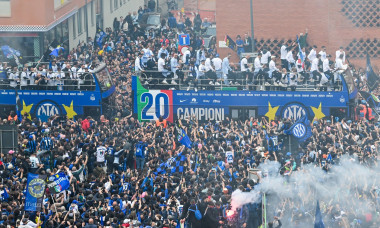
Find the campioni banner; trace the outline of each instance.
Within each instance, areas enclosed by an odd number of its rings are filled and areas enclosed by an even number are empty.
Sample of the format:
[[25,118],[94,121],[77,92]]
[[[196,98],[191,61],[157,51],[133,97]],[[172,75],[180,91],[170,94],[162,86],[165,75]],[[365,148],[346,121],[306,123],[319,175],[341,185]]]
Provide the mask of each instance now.
[[28,175],[27,182],[26,190],[25,207],[25,211],[40,211],[43,202],[43,198],[45,191],[46,185],[45,178],[46,180],[46,175],[41,175],[29,173]]
[[65,173],[61,172],[60,173],[53,175],[49,177],[47,183],[48,181],[47,187],[48,187],[50,192],[53,193],[59,193],[70,188],[70,184],[69,180]]

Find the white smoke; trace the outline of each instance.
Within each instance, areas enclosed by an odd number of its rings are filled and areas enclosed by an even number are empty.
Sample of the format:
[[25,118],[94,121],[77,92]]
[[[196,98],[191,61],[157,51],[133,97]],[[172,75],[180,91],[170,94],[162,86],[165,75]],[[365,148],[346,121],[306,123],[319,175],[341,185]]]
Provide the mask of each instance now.
[[280,164],[276,162],[269,162],[261,165],[258,169],[263,170],[263,175],[269,174],[261,180],[261,184],[250,192],[243,192],[237,190],[232,193],[232,211],[246,204],[254,202],[259,203],[261,198],[262,193],[266,193],[268,205],[268,215],[272,218],[281,212],[283,221],[288,228],[292,225],[292,210],[300,214],[296,224],[310,224],[314,217],[316,201],[320,200],[322,213],[327,214],[328,208],[331,208],[338,218],[340,214],[348,214],[347,218],[357,217],[376,210],[376,202],[370,194],[380,187],[380,170],[379,166],[368,167],[366,164],[359,163],[357,158],[354,159],[344,155],[340,160],[339,164],[331,166],[329,172],[326,172],[314,164],[305,165],[298,170],[294,172],[289,176],[283,176],[279,175],[279,171]]

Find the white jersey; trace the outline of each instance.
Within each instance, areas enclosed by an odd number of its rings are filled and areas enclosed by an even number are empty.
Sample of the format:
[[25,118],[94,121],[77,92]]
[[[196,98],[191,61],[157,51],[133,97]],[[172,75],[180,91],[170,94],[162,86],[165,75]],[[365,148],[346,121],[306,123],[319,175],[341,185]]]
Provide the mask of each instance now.
[[97,162],[104,162],[105,160],[105,154],[107,150],[104,146],[99,146],[101,147],[98,147],[96,152],[97,158]]
[[228,151],[224,154],[226,155],[226,159],[227,163],[233,163],[233,152],[232,151]]
[[31,167],[32,168],[38,168],[38,166],[40,163],[38,158],[36,157],[30,157]]

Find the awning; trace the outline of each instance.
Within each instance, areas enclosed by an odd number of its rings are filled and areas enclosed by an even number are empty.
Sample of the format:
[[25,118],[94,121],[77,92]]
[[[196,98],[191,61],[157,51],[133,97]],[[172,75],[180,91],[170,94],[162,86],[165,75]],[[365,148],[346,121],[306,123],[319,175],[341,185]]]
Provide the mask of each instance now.
[[66,13],[59,18],[47,25],[0,25],[0,32],[46,32],[53,28],[79,11],[75,8],[70,11]]

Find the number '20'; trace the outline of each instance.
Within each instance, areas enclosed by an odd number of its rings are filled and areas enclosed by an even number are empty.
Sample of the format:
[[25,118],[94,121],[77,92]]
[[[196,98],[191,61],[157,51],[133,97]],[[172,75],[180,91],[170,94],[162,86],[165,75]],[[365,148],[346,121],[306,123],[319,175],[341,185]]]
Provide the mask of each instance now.
[[[147,102],[146,106],[142,109],[141,118],[144,120],[150,120],[157,119],[161,116],[165,119],[169,117],[169,99],[167,95],[163,93],[158,93],[155,97],[150,93],[143,93],[140,98],[140,102],[144,103]],[[153,106],[155,108],[154,113],[148,111],[153,107],[151,106]]]

